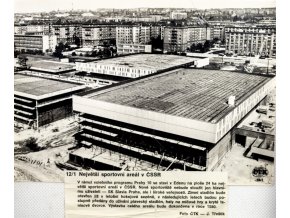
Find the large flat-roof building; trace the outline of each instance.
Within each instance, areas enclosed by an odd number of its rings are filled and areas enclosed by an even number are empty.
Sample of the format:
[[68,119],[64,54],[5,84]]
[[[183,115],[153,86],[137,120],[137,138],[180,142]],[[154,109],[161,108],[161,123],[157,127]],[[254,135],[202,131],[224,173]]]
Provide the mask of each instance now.
[[60,81],[54,79],[42,78],[40,77],[16,73],[14,76],[14,118],[16,122],[15,124],[19,126],[31,126],[35,128],[39,127],[72,115],[72,95],[77,93],[85,89],[85,86],[77,83],[72,82]]
[[[197,170],[211,170],[215,168],[227,152],[231,148],[235,126],[266,97],[267,93],[275,86],[275,78],[250,74],[222,71],[195,69],[180,69],[154,75],[117,86],[98,91],[89,92],[81,96],[74,96],[73,110],[81,113],[80,120],[81,130],[76,136],[77,145],[92,150],[91,155],[82,156],[81,152],[72,152],[69,160],[98,169],[123,169],[123,164],[127,165],[126,169],[134,171],[137,161],[151,163],[149,168],[156,169],[162,166],[168,169]],[[113,165],[103,159],[106,153],[110,156],[119,156]],[[95,148],[101,148],[100,157],[93,152]]]
[[208,60],[204,59],[174,55],[140,54],[135,55],[130,55],[121,57],[117,57],[98,61],[85,63],[76,62],[76,70],[80,71],[84,71],[92,73],[104,74],[124,77],[135,78],[163,71],[167,71],[173,69],[190,66],[196,66],[200,67],[204,66],[208,64]]

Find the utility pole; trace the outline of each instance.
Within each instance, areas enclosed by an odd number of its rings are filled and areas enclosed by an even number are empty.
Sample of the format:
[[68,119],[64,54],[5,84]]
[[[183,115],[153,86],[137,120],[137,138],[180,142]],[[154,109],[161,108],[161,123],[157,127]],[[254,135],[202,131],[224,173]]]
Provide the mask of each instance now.
[[267,76],[269,73],[269,62],[271,59],[272,58],[268,58],[267,67]]

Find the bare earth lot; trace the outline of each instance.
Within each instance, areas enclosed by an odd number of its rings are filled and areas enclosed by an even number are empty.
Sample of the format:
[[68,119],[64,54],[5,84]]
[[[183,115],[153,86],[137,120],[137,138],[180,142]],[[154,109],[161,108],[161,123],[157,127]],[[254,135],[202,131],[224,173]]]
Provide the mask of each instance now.
[[[77,121],[73,118],[69,118],[54,123],[45,128],[41,128],[40,132],[31,129],[22,131],[18,133],[15,133],[14,153],[14,170],[15,168],[14,177],[15,181],[30,181],[53,182],[62,182],[64,178],[64,172],[55,165],[55,161],[60,162],[66,162],[68,159],[68,148],[73,146],[73,136],[77,131]],[[38,138],[37,139],[38,146],[42,147],[43,149],[39,151],[31,151],[29,148],[21,146],[24,140],[30,137]],[[56,128],[58,129],[57,133],[52,130]]]

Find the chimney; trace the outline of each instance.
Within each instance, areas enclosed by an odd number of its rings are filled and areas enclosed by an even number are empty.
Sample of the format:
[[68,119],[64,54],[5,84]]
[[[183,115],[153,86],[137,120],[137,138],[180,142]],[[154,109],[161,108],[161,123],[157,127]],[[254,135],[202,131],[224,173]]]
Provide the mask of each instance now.
[[228,105],[232,107],[233,106],[235,106],[235,96],[229,96],[228,101]]

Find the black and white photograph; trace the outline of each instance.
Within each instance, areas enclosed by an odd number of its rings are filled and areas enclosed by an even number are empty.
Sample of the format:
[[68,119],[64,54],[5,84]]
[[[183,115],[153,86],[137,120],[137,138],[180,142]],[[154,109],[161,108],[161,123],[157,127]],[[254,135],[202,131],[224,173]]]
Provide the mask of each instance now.
[[121,0],[94,1],[90,0],[15,0],[14,25],[14,182],[63,182],[66,170],[75,171],[173,171],[203,171],[228,172],[228,185],[271,185],[275,184],[276,118],[276,5],[274,0]]

